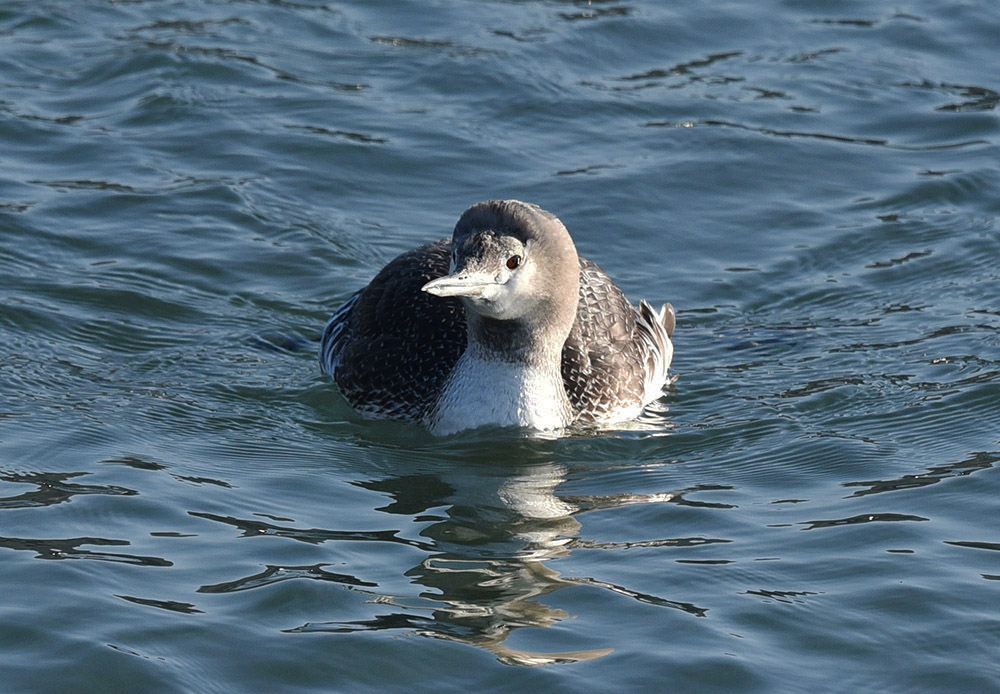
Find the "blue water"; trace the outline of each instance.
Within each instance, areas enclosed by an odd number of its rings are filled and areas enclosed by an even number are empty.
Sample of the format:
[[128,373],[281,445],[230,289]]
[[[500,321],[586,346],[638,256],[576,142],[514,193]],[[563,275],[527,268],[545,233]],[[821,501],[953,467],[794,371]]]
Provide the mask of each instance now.
[[[993,2],[559,2],[81,1],[9,0],[0,5],[0,582],[0,690],[15,692],[392,692],[397,691],[1000,692],[1000,134],[1000,8]],[[416,427],[359,419],[317,369],[314,340],[329,314],[398,252],[447,234],[468,204],[501,196],[534,201],[563,218],[583,254],[601,264],[631,296],[677,306],[675,385],[638,424],[554,440],[483,431],[437,440]]]

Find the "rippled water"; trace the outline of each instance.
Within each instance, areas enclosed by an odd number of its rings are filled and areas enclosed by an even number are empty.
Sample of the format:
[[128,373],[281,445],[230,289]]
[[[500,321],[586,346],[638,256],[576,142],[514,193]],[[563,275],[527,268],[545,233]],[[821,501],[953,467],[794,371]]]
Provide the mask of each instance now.
[[[1000,90],[996,69],[1000,14],[994,2],[701,3],[605,2],[128,2],[10,1],[0,6],[0,578],[0,689],[21,692],[583,691],[774,692],[1000,692],[1000,232]],[[534,200],[566,221],[583,253],[601,264],[633,297],[677,306],[676,385],[638,425],[549,441],[484,431],[438,440],[413,427],[359,420],[316,368],[314,339],[329,313],[399,251],[447,234],[466,205],[495,196]]]

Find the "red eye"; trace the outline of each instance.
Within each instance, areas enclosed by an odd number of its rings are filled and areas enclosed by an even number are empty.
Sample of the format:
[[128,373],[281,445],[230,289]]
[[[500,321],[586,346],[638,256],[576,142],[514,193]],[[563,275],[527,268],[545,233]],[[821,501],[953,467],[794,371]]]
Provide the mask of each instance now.
[[521,257],[517,255],[513,255],[508,258],[506,262],[507,269],[513,270],[518,268],[521,262]]

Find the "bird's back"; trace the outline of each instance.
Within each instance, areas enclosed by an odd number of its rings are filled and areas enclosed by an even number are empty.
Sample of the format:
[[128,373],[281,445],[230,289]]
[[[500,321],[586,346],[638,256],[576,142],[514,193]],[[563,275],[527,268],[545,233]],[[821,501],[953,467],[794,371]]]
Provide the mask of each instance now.
[[[581,257],[580,295],[576,319],[562,352],[562,373],[568,395],[578,422],[620,421],[637,416],[645,404],[658,397],[665,382],[672,353],[669,337],[674,325],[657,321],[631,304],[622,291],[604,271],[593,262]],[[663,314],[672,319],[673,309],[667,305]],[[662,351],[669,348],[669,353],[660,355]]]
[[449,272],[451,240],[442,240],[418,247],[401,255],[385,266],[367,286],[349,299],[332,317],[325,328],[320,349],[322,370],[333,376],[342,393],[354,409],[366,415],[395,419],[418,421],[436,401],[451,370],[466,347],[465,313],[459,299],[434,297],[420,290],[425,283]]

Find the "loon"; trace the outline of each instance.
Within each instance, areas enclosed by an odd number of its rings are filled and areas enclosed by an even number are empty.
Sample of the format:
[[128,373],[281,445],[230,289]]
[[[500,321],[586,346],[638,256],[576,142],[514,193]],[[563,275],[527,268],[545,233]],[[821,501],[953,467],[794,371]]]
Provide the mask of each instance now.
[[658,312],[643,299],[636,308],[598,265],[578,255],[567,228],[556,216],[535,205],[515,200],[493,200],[472,205],[459,219],[452,236],[405,252],[386,265],[366,287],[353,294],[329,319],[320,342],[320,369],[332,377],[351,406],[364,416],[420,422],[437,436],[483,426],[514,426],[537,430],[560,429],[575,423],[609,424],[633,419],[663,392],[673,354],[674,308],[667,302]]

